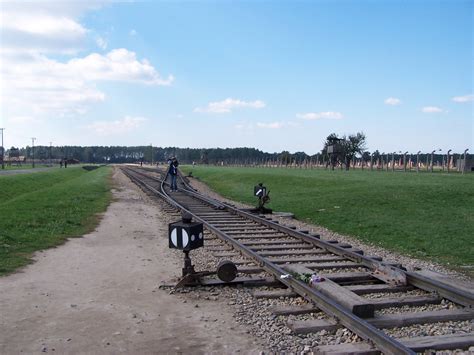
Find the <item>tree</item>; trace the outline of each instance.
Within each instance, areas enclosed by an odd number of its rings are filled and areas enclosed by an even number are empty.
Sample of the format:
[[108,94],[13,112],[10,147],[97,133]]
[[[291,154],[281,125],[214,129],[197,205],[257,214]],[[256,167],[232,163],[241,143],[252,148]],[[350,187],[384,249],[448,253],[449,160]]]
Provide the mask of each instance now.
[[347,136],[340,138],[334,133],[332,133],[327,137],[322,150],[322,154],[328,154],[328,147],[332,145],[338,147],[333,150],[333,153],[330,153],[330,161],[333,167],[338,163],[345,165],[346,170],[349,170],[352,159],[358,154],[362,155],[366,149],[365,145],[366,141],[366,135],[362,132],[358,132],[358,133]]
[[9,157],[13,157],[18,158],[20,156],[20,152],[19,148],[16,148],[12,146],[9,150],[9,154],[8,152]]
[[366,137],[363,132],[359,132],[354,135],[349,135],[348,137],[344,136],[342,143],[345,161],[346,170],[349,170],[351,160],[358,154],[362,155],[366,148],[365,144],[366,142]]
[[201,155],[200,159],[202,164],[209,164],[208,153],[209,152],[205,149],[203,149]]
[[281,162],[282,165],[286,165],[290,164],[292,160],[291,155],[289,151],[282,151],[279,156],[279,158]]

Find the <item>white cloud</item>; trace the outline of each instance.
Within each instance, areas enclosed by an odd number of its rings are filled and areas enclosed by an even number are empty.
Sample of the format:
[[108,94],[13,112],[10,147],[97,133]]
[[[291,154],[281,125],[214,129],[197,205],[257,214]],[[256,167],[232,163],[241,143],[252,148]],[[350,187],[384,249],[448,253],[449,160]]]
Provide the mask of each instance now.
[[286,125],[282,122],[276,122],[264,123],[258,122],[257,125],[257,127],[261,128],[278,129],[282,128]]
[[120,120],[110,121],[96,121],[86,127],[92,131],[96,134],[103,136],[116,135],[124,134],[136,129],[149,119],[142,117],[135,117],[127,116]]
[[30,13],[13,12],[6,10],[8,11],[2,13],[3,28],[8,31],[9,30],[28,33],[34,35],[38,35],[56,37],[68,37],[66,38],[85,35],[86,29],[81,25],[72,19],[64,16],[58,17],[43,13],[38,13],[34,14]]
[[256,123],[256,127],[266,129],[279,129],[287,127],[295,127],[299,126],[299,122],[289,121],[276,121],[274,122],[258,122]]
[[0,29],[2,33],[2,49],[33,50],[44,52],[70,53],[75,52],[82,46],[82,42],[85,38],[88,30],[79,23],[59,4],[56,7],[54,3],[27,2],[2,2],[2,11],[0,11]]
[[14,112],[20,112],[19,116],[51,112],[58,114],[77,113],[82,113],[86,111],[89,104],[104,101],[105,94],[96,89],[94,85],[81,78],[79,73],[75,72],[66,64],[49,59],[42,55],[34,55],[19,61],[14,55],[4,57],[3,65],[0,72],[2,79],[0,83],[2,104]]
[[15,55],[4,54],[2,67],[0,73],[2,77],[0,84],[2,103],[14,106],[23,111],[28,108],[34,112],[79,113],[84,113],[90,104],[105,101],[105,94],[96,88],[95,81],[120,81],[152,85],[169,85],[174,80],[172,75],[163,79],[153,66],[145,59],[140,61],[136,58],[136,54],[125,49],[115,49],[104,55],[94,53],[82,58],[74,58],[64,63],[50,59],[43,55],[37,54],[19,57]]
[[[73,54],[84,48],[88,36],[95,36],[93,30],[89,30],[79,23],[79,18],[87,11],[98,8],[107,1],[87,1],[81,2],[32,0],[27,2],[1,2],[0,27],[2,44],[0,51],[0,104],[3,116],[12,117],[27,117],[50,113],[62,115],[86,112],[90,105],[105,100],[106,95],[95,86],[97,81],[118,81],[152,85],[170,85],[174,79],[171,74],[164,78],[147,59],[139,59],[135,53],[124,48],[112,50],[105,54],[92,53],[88,55],[59,61],[51,58],[49,54]],[[95,39],[98,46],[104,50],[107,46],[107,41],[100,36]]]
[[224,100],[217,102],[210,102],[205,108],[199,107],[195,108],[193,112],[199,112],[204,113],[204,112],[221,114],[222,113],[230,113],[233,109],[238,108],[251,108],[258,109],[263,108],[266,106],[264,102],[260,100],[250,101],[243,101],[239,99],[228,98]]
[[103,38],[99,36],[99,37],[96,38],[96,42],[97,46],[103,50],[106,50],[108,45],[108,42]]
[[130,30],[129,35],[132,36],[136,36],[138,34],[136,30],[135,29],[131,29],[133,30]]
[[343,114],[339,112],[327,111],[328,112],[324,112],[314,113],[313,112],[307,113],[302,113],[295,115],[299,118],[301,118],[307,120],[329,119],[341,119],[343,118]]
[[453,96],[452,101],[460,103],[464,103],[474,101],[474,94],[471,94],[467,95],[454,97]]
[[444,112],[443,109],[440,108],[435,106],[426,106],[421,109],[422,112],[427,113],[439,113]]
[[28,124],[36,122],[38,122],[38,119],[34,117],[28,116],[16,116],[14,117],[9,117],[8,120],[9,123],[18,124]]
[[387,98],[384,102],[385,104],[390,105],[396,106],[397,105],[401,104],[401,100],[397,98],[391,97]]
[[240,131],[249,132],[253,133],[254,129],[254,124],[247,122],[242,122],[237,124],[236,125],[235,123],[234,128]]
[[71,70],[77,73],[86,80],[98,80],[121,81],[134,82],[153,85],[169,85],[173,82],[174,78],[171,74],[167,78],[163,78],[149,62],[148,60],[144,59],[140,61],[136,59],[136,54],[124,48],[119,49],[115,49],[104,55],[93,53],[83,58],[74,58],[67,63]]
[[301,123],[296,121],[290,121],[286,122],[286,125],[289,127],[300,127],[301,125]]

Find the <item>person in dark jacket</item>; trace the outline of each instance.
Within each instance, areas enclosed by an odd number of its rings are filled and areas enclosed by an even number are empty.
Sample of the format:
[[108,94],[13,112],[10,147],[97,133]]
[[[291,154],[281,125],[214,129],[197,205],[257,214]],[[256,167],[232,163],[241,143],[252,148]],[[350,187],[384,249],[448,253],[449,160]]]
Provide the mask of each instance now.
[[171,191],[177,191],[177,177],[178,171],[177,169],[179,164],[176,158],[174,156],[173,158],[169,160],[170,164],[169,168],[168,173],[171,177]]

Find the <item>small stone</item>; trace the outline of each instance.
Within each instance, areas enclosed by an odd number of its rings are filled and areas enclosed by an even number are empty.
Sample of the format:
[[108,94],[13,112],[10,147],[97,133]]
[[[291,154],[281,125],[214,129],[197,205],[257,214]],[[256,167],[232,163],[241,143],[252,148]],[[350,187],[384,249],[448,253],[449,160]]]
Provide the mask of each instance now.
[[199,305],[197,304],[196,303],[194,307],[196,308],[199,308]]

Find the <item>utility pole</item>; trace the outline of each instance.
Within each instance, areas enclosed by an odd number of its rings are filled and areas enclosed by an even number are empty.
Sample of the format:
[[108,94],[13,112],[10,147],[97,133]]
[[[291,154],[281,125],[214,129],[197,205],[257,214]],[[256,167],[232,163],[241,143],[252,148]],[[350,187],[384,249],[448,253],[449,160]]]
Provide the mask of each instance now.
[[50,166],[52,166],[52,142],[48,142],[50,143],[49,152],[49,156]]
[[32,159],[33,157],[32,162],[32,167],[35,168],[35,163],[34,148],[34,141],[37,139],[34,137],[30,138],[32,139]]
[[2,142],[1,148],[2,146],[2,169],[5,169],[4,158],[4,150],[3,135],[3,131],[6,129],[4,128],[0,128],[1,132]]

